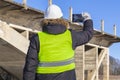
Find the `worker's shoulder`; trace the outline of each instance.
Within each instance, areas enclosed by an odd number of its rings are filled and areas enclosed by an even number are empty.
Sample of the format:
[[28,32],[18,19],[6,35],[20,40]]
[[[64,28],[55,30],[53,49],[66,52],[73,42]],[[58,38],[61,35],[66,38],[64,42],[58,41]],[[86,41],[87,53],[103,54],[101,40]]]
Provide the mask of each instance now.
[[31,34],[30,40],[38,40],[38,34],[37,33],[32,35]]
[[71,33],[72,34],[76,34],[77,32],[77,31],[72,29],[68,29]]

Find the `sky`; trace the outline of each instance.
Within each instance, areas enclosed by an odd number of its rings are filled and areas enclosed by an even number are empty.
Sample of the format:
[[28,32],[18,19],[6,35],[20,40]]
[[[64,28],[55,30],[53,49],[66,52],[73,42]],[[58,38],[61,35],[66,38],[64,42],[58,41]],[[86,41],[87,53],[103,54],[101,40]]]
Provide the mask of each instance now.
[[[73,8],[73,12],[74,14],[78,14],[84,12],[88,12],[91,16],[93,20],[94,24],[94,29],[99,30],[100,32],[101,27],[100,29],[101,19],[103,19],[105,24],[104,25],[104,31],[109,34],[113,34],[114,33],[113,30],[113,25],[116,24],[117,30],[117,36],[120,37],[120,9],[119,11],[120,5],[120,0],[53,0],[52,2],[57,5],[61,8],[63,13],[63,17],[67,19],[69,18],[69,7],[71,6]],[[48,0],[27,0],[27,5],[31,7],[35,8],[42,11],[45,11],[48,6]],[[115,43],[110,46],[109,49],[109,54],[115,58],[118,59],[120,59],[120,50],[119,52],[120,46],[120,41],[119,43]],[[20,3],[23,1],[21,0],[15,0],[15,1]]]

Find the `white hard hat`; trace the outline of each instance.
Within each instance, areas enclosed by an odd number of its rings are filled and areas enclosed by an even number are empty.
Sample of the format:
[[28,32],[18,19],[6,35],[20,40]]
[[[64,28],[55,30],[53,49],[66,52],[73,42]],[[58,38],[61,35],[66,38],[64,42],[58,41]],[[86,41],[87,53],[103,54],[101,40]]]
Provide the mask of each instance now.
[[47,19],[55,19],[60,18],[64,15],[63,14],[60,8],[56,5],[53,4],[49,6],[46,10],[44,18]]

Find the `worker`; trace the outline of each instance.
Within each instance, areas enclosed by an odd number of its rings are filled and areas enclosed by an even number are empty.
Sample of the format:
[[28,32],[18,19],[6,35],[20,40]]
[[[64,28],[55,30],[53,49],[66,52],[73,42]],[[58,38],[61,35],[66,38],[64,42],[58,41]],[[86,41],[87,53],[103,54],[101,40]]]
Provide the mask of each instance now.
[[92,38],[93,34],[93,22],[89,13],[82,13],[82,17],[84,18],[83,23],[83,30],[81,31],[76,31],[71,29],[67,29],[69,28],[69,24],[68,21],[67,21],[62,18],[63,16],[63,14],[61,10],[57,5],[53,4],[48,7],[45,12],[44,19],[41,21],[42,31],[36,34],[30,39],[30,43],[29,48],[27,53],[26,58],[25,64],[23,72],[23,80],[76,80],[75,68],[74,55],[74,51],[76,47],[82,45],[86,43]]

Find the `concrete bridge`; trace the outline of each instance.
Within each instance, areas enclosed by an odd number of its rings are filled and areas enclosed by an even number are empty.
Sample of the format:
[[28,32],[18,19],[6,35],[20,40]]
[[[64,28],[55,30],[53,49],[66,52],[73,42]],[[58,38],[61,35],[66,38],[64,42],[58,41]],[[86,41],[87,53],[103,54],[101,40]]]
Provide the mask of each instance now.
[[[43,17],[43,12],[29,7],[26,8],[24,5],[16,3],[11,0],[0,0],[0,80],[22,80],[22,72],[24,64],[25,58],[29,44],[29,39],[32,35],[38,33],[36,32],[41,31],[40,21]],[[75,51],[75,58],[76,68],[77,80],[99,80],[99,76],[98,71],[99,73],[99,68],[102,64],[104,66],[103,71],[103,80],[109,80],[109,48],[113,43],[120,42],[120,37],[115,36],[117,35],[113,35],[103,32],[105,31],[100,31],[94,30],[94,36],[90,42],[89,43],[82,46],[79,46]],[[80,30],[82,29],[82,25],[75,23],[73,23],[68,20],[68,21],[70,24],[70,28],[78,30]]]

